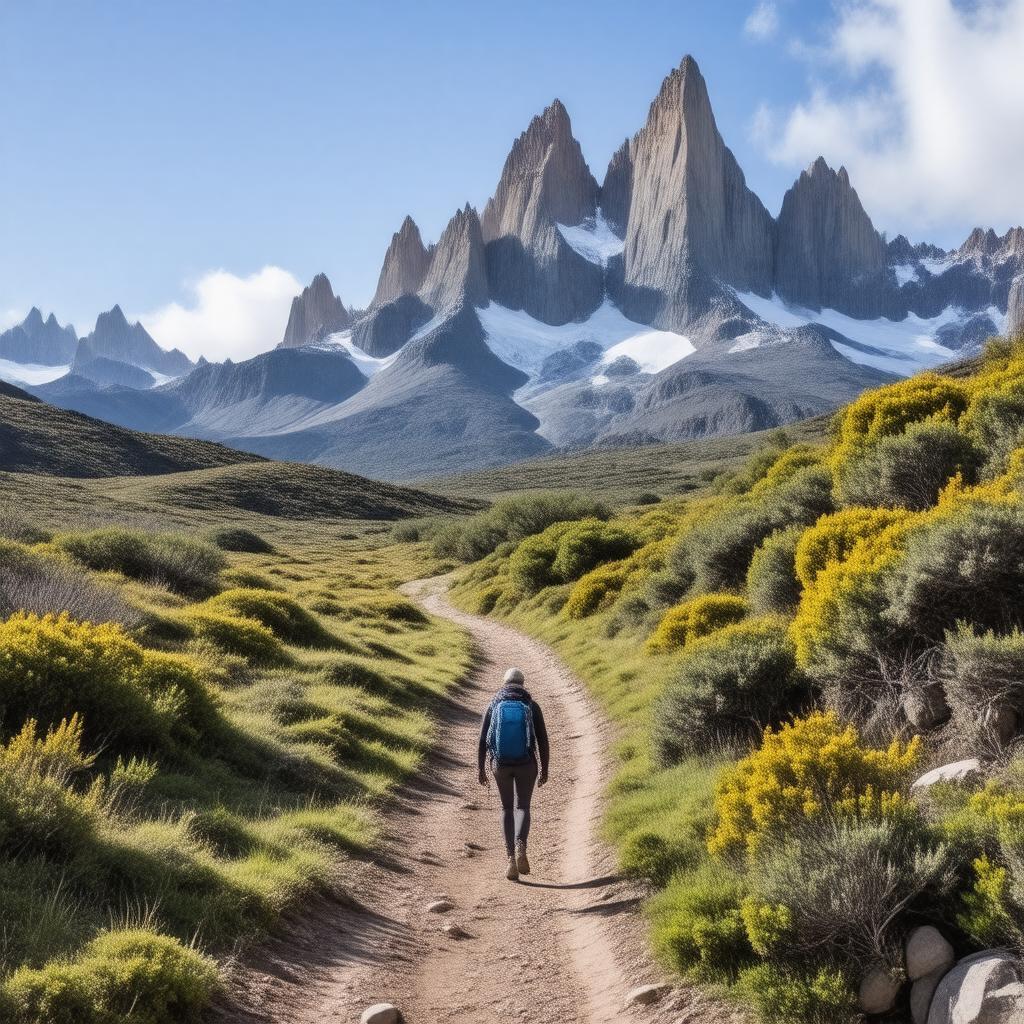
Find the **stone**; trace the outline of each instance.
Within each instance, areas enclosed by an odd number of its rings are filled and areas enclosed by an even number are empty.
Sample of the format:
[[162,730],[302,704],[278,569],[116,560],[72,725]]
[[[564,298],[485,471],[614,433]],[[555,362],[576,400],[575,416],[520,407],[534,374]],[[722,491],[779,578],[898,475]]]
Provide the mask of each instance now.
[[868,971],[861,982],[858,995],[859,1003],[863,1011],[868,1014],[880,1014],[888,1012],[894,1006],[901,987],[900,981],[894,977],[891,971],[881,966],[875,966]]
[[982,717],[982,725],[999,746],[1005,746],[1013,740],[1018,731],[1018,715],[1012,707],[1005,705],[987,707]]
[[458,940],[461,939],[469,938],[470,934],[457,922],[449,920],[444,923],[441,928],[442,932],[450,938]]
[[910,689],[903,695],[902,702],[903,711],[911,725],[916,729],[924,731],[932,729],[949,718],[950,712],[942,687],[935,683]]
[[966,782],[977,776],[981,770],[981,764],[978,758],[969,758],[959,761],[940,766],[921,775],[911,786],[911,790],[925,789],[937,783],[944,782]]
[[315,276],[309,286],[293,299],[284,336],[279,347],[301,347],[323,339],[329,334],[346,329],[351,323],[351,317],[340,299],[334,292],[330,282],[325,274],[321,273]]
[[927,925],[916,928],[909,934],[906,945],[906,964],[907,976],[912,982],[938,971],[944,972],[954,965],[955,959],[953,947],[935,927]]
[[440,899],[427,904],[426,911],[430,913],[444,914],[455,908],[454,904],[446,899]]
[[933,996],[926,1024],[1020,1024],[1024,1019],[1024,967],[1019,960],[1004,950],[987,950],[965,958],[955,965],[940,981]]
[[360,1018],[360,1024],[400,1024],[402,1018],[399,1010],[394,1005],[387,1003],[378,1003],[365,1009]]
[[624,1002],[625,1007],[639,1005],[650,1005],[664,997],[671,989],[671,985],[661,984],[649,984],[634,988],[627,993]]
[[912,1024],[927,1024],[929,1010],[937,987],[946,973],[946,969],[941,969],[924,976],[913,982],[910,995],[910,1005]]

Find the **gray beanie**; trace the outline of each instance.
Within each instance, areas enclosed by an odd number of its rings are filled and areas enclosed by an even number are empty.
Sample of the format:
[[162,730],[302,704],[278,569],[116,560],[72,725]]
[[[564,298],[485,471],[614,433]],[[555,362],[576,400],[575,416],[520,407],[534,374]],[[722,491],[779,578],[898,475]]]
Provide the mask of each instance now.
[[518,668],[514,667],[507,670],[503,678],[503,685],[509,686],[512,685],[523,685],[525,681],[524,673]]

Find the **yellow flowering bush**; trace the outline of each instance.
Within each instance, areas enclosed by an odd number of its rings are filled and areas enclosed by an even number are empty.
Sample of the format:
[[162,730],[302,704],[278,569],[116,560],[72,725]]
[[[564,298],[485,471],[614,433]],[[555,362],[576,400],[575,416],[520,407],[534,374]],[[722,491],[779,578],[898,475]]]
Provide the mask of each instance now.
[[741,621],[749,612],[749,604],[744,598],[729,594],[708,594],[690,600],[666,611],[648,642],[648,649],[655,653],[664,653],[680,649],[691,641],[708,635],[725,626]]
[[819,573],[831,563],[841,562],[849,556],[858,543],[866,539],[877,537],[883,530],[895,524],[909,522],[911,514],[904,510],[867,507],[850,507],[822,517],[816,524],[805,531],[797,544],[795,562],[796,575],[804,588],[811,587]]
[[273,664],[286,660],[284,649],[280,641],[270,629],[255,619],[197,605],[183,616],[183,621],[196,638],[211,642],[229,653],[241,656],[256,664]]
[[582,619],[610,607],[618,596],[629,575],[627,563],[621,561],[600,566],[583,576],[571,589],[564,608],[571,619]]
[[255,620],[268,628],[281,640],[306,646],[327,647],[337,646],[337,640],[325,630],[316,618],[291,597],[275,591],[253,588],[232,588],[206,601],[206,607]]
[[899,811],[903,800],[901,793],[920,760],[921,746],[918,736],[905,745],[896,739],[884,751],[863,745],[854,726],[842,724],[832,712],[814,712],[776,730],[766,728],[761,748],[737,763],[722,776],[715,799],[716,823],[707,843],[711,853],[724,858],[756,854],[769,837],[780,835],[803,819],[815,817],[826,811],[857,817],[882,816]]
[[162,743],[189,725],[209,721],[214,712],[211,699],[193,664],[188,658],[145,650],[118,625],[77,622],[65,615],[17,613],[0,625],[0,706],[9,725],[34,718],[47,727],[80,712],[87,727],[105,739],[133,743]]
[[775,461],[764,476],[754,484],[749,493],[754,496],[762,495],[781,484],[787,482],[803,468],[823,464],[823,453],[821,449],[810,445],[800,444],[784,450]]

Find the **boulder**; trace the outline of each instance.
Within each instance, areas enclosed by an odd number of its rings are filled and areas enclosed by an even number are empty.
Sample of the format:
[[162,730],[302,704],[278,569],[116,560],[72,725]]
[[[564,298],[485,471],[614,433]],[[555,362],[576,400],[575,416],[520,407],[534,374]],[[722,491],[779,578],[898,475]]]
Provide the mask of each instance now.
[[457,922],[449,920],[442,925],[442,932],[450,938],[458,940],[461,939],[469,938],[470,934]]
[[925,789],[937,783],[944,782],[963,782],[968,781],[979,774],[981,770],[981,764],[978,758],[970,758],[941,766],[927,772],[921,776],[912,784],[911,789]]
[[1020,1024],[1024,1019],[1024,964],[1005,950],[987,950],[963,959],[946,974],[939,983],[931,1002],[926,1024]]
[[946,973],[946,969],[940,969],[924,976],[913,982],[910,995],[910,1007],[912,1024],[927,1024],[930,1007],[937,987]]
[[1005,746],[1016,736],[1018,729],[1018,717],[1013,708],[1006,705],[999,705],[987,708],[982,717],[983,726],[994,740],[1001,746]]
[[907,691],[902,698],[903,711],[911,725],[916,729],[921,731],[930,730],[949,718],[950,712],[942,687],[936,684],[920,687],[916,687]]
[[649,984],[634,988],[627,993],[624,1003],[626,1007],[638,1005],[648,1005],[658,1001],[671,990],[671,986],[664,984]]
[[366,1008],[361,1015],[360,1024],[401,1024],[401,1015],[399,1011],[394,1005],[387,1003],[379,1003]]
[[454,909],[454,904],[446,899],[439,899],[427,905],[426,910],[429,913],[435,913],[442,914]]
[[938,971],[944,972],[954,965],[955,959],[953,947],[936,928],[929,925],[916,928],[909,934],[906,946],[906,968],[908,977],[912,982]]
[[858,995],[859,1003],[863,1011],[868,1014],[880,1014],[888,1012],[894,1006],[901,987],[900,981],[894,977],[890,970],[880,965],[870,969],[861,982]]

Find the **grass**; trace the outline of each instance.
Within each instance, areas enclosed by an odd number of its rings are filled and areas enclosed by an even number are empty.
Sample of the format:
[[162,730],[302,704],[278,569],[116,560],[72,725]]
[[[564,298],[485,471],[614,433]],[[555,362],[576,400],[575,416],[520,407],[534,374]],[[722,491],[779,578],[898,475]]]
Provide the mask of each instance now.
[[[140,995],[130,1019],[157,1024],[194,1020],[216,986],[216,961],[273,928],[282,913],[321,889],[344,883],[347,864],[374,851],[383,801],[420,765],[431,743],[436,702],[469,669],[469,643],[458,628],[425,615],[395,590],[401,582],[445,568],[422,546],[393,546],[383,518],[480,507],[401,488],[363,486],[342,474],[289,466],[262,477],[267,464],[252,464],[231,478],[222,500],[192,500],[212,478],[207,470],[156,478],[77,478],[17,473],[0,473],[0,503],[7,507],[7,533],[23,536],[25,557],[62,558],[91,585],[115,595],[133,640],[163,673],[189,665],[187,679],[210,697],[209,714],[157,732],[110,729],[119,710],[105,710],[107,724],[84,722],[81,765],[68,773],[38,778],[14,835],[76,835],[76,842],[6,843],[0,827],[0,903],[6,908],[0,946],[0,1017],[22,1024],[65,1019],[106,1024],[125,1018],[125,987]],[[156,690],[143,709],[157,723],[179,721],[184,691]],[[228,545],[264,551],[223,551],[199,560],[178,538],[222,537],[229,527]],[[244,507],[260,487],[279,487],[287,516]],[[51,816],[64,807],[61,831],[32,825],[45,806]],[[24,722],[1,718],[0,743],[15,737]],[[46,537],[21,529],[21,522],[46,522]],[[136,671],[129,649],[126,688]],[[72,684],[66,710],[73,710],[78,683]]]

